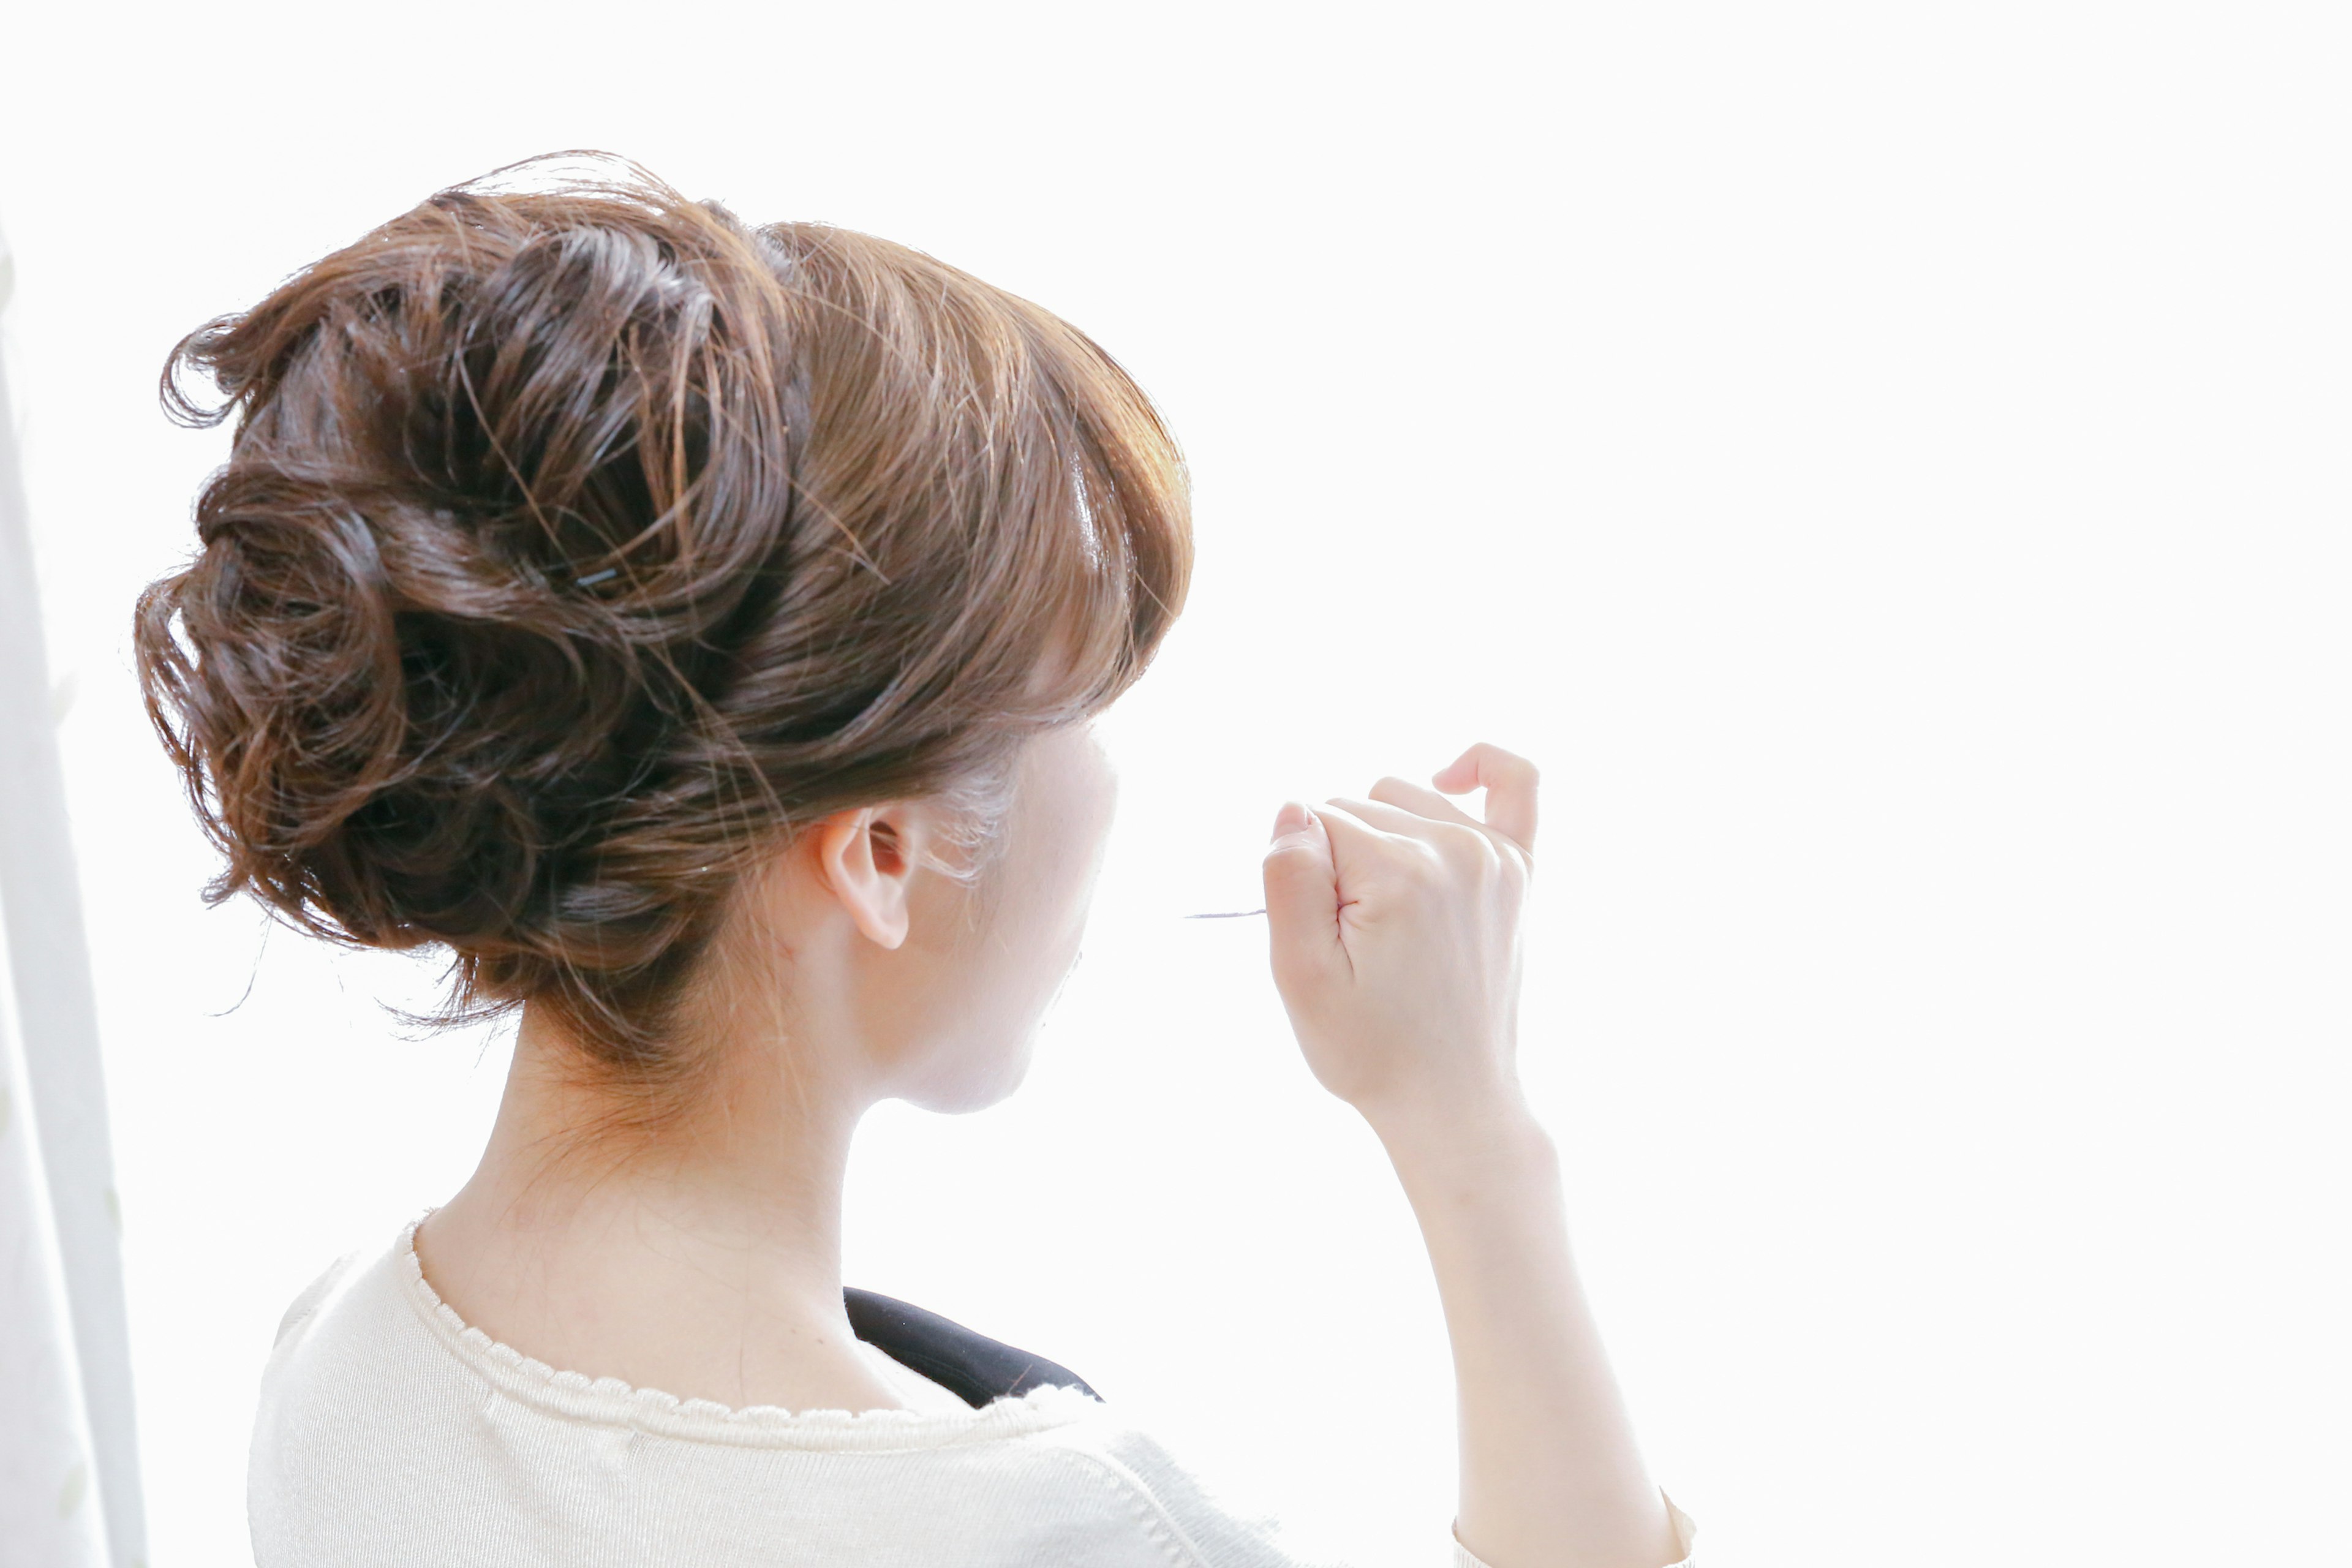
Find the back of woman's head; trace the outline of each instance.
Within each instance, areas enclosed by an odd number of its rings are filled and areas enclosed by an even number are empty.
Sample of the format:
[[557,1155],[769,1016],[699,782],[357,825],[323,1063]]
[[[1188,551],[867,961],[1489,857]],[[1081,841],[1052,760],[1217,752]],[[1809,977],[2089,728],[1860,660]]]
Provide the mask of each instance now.
[[[961,798],[976,814],[1025,738],[1100,708],[1141,672],[1183,599],[1191,555],[1185,483],[1177,450],[1142,393],[1104,353],[1058,318],[910,249],[822,226],[749,227],[625,164],[447,190],[182,342],[165,373],[166,405],[191,423],[236,420],[233,454],[197,500],[198,557],[142,596],[136,646],[150,710],[226,863],[210,896],[250,891],[309,931],[371,947],[446,946],[456,957],[451,1016],[528,1002],[547,1008],[607,1065],[658,1074],[670,1064],[677,1003],[735,881],[807,822],[847,807],[914,797]],[[191,372],[210,377],[223,401],[200,408],[182,389]]]

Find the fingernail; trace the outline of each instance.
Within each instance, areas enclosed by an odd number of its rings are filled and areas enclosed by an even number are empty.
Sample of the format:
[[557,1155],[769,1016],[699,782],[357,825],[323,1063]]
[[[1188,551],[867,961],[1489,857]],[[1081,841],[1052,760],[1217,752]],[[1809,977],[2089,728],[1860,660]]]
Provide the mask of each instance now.
[[1312,813],[1303,804],[1293,801],[1286,803],[1280,809],[1276,819],[1272,837],[1276,838],[1307,829],[1313,821]]

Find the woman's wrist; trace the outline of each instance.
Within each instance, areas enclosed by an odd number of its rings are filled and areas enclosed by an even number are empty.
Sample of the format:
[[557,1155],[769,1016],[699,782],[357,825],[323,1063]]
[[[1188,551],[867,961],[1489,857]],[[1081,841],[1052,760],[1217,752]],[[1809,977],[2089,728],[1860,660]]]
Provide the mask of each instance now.
[[1365,1113],[1410,1194],[1449,1193],[1465,1197],[1481,1192],[1512,1189],[1529,1179],[1557,1184],[1559,1166],[1556,1146],[1515,1083],[1488,1094],[1459,1100],[1423,1099],[1412,1103]]

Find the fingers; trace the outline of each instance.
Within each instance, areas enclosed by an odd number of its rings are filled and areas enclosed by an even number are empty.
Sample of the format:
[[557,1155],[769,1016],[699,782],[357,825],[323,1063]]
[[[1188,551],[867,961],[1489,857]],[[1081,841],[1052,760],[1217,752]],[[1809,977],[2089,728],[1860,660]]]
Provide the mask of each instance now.
[[[1379,800],[1337,798],[1328,804],[1327,821],[1343,813],[1366,824],[1384,835],[1444,847],[1451,841],[1454,847],[1474,848],[1482,854],[1491,854],[1505,845],[1501,837],[1441,797],[1432,795],[1428,797],[1444,811],[1444,817]],[[1372,791],[1377,798],[1385,787],[1402,781],[1384,781]],[[1516,854],[1516,846],[1507,847]]]
[[1285,991],[1315,985],[1348,963],[1339,931],[1338,875],[1330,837],[1318,815],[1294,801],[1281,807],[1263,867],[1273,967],[1277,985]]
[[1394,777],[1386,777],[1375,783],[1369,793],[1370,800],[1409,812],[1429,820],[1468,826],[1485,833],[1486,826],[1446,797],[1428,788]]
[[1537,828],[1538,772],[1532,762],[1483,742],[1474,746],[1433,778],[1437,788],[1449,794],[1462,794],[1483,786],[1486,791],[1485,825],[1531,854]]

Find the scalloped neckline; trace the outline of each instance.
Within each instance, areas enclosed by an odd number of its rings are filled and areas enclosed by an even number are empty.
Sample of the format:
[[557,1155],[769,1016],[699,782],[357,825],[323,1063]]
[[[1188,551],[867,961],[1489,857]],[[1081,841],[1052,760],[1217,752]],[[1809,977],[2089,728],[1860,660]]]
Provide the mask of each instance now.
[[553,1367],[471,1326],[439,1296],[423,1271],[414,1240],[426,1213],[405,1226],[394,1248],[407,1298],[436,1338],[461,1363],[535,1405],[574,1419],[614,1419],[680,1436],[761,1444],[780,1439],[798,1447],[866,1447],[873,1438],[890,1447],[921,1447],[1018,1436],[1075,1422],[1104,1409],[1098,1400],[1069,1387],[1045,1384],[1019,1396],[1004,1396],[985,1406],[951,1412],[894,1408],[856,1411],[814,1408],[796,1411],[772,1405],[735,1406]]

